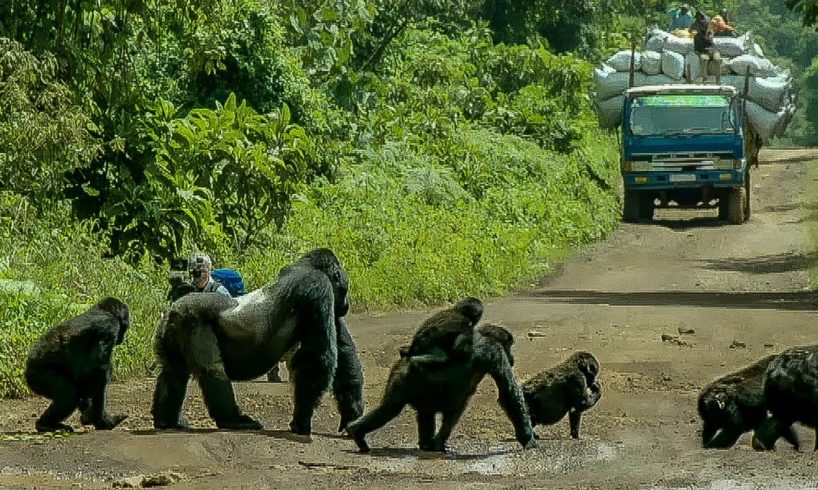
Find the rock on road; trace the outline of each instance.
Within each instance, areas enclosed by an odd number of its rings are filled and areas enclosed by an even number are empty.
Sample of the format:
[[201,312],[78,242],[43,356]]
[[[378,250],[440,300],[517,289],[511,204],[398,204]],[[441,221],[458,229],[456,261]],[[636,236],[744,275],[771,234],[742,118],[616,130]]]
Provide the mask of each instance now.
[[[573,350],[589,350],[600,360],[603,398],[583,419],[583,439],[570,440],[567,420],[538,430],[541,447],[523,452],[513,440],[513,430],[499,408],[491,381],[484,381],[450,441],[451,451],[444,456],[417,452],[414,415],[409,409],[384,429],[369,436],[372,453],[360,455],[350,439],[335,433],[338,419],[331,396],[323,399],[311,439],[286,433],[291,407],[289,385],[257,382],[235,384],[240,404],[248,414],[260,418],[268,429],[261,432],[216,432],[192,383],[186,411],[197,430],[186,433],[155,433],[149,417],[153,379],[112,385],[109,395],[110,410],[131,415],[117,431],[83,433],[64,439],[29,438],[18,434],[33,431],[33,420],[47,404],[38,398],[0,402],[0,463],[0,488],[110,488],[114,480],[173,472],[173,488],[293,488],[361,486],[380,488],[750,488],[817,488],[818,460],[812,452],[795,452],[781,445],[775,453],[755,453],[746,434],[731,451],[701,450],[695,402],[699,390],[711,380],[764,356],[795,345],[818,343],[818,305],[809,289],[809,269],[817,261],[811,232],[818,218],[818,160],[818,152],[802,150],[767,150],[753,176],[753,218],[745,225],[731,226],[715,220],[715,211],[697,213],[662,210],[653,225],[622,225],[606,241],[577,253],[538,287],[488,302],[485,319],[507,325],[515,335],[516,373],[521,380],[566,358]],[[402,346],[428,311],[352,315],[349,324],[364,361],[368,407],[378,401],[388,369]],[[813,446],[813,431],[799,428],[803,449]]]

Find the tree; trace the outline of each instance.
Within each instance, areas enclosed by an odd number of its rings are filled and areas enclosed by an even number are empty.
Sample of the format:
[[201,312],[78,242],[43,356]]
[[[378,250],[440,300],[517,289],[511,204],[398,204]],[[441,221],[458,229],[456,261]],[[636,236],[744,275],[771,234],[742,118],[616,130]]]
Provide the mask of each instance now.
[[805,26],[810,26],[815,25],[818,20],[818,0],[787,0],[786,4],[788,8],[803,15],[803,22]]

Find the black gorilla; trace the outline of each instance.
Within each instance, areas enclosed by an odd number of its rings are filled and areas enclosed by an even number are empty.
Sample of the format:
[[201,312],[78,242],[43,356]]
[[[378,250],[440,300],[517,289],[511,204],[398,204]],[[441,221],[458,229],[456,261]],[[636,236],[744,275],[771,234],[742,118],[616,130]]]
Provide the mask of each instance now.
[[[743,433],[758,429],[768,417],[767,405],[763,387],[765,373],[770,364],[776,359],[777,355],[770,355],[736,372],[727,375],[714,381],[703,390],[698,400],[698,412],[703,421],[702,444],[704,448],[726,449],[732,447]],[[799,445],[798,437],[790,425],[784,435],[796,449]]]
[[107,385],[110,378],[114,346],[122,343],[130,324],[130,316],[128,306],[116,298],[107,297],[82,314],[57,325],[45,332],[31,348],[25,371],[25,379],[32,392],[51,399],[52,403],[35,423],[36,429],[41,432],[61,430],[72,431],[71,427],[61,423],[79,407],[81,414],[81,424],[92,424],[98,429],[112,429],[126,419],[124,415],[111,416],[105,411]]
[[561,420],[567,412],[569,416],[570,433],[573,438],[579,438],[582,413],[595,405],[601,397],[601,386],[597,378],[599,373],[599,363],[593,355],[587,352],[576,352],[563,362],[552,368],[542,372],[524,383],[522,387],[533,426],[554,424]]
[[[368,451],[369,447],[365,439],[367,434],[382,427],[397,416],[407,404],[415,408],[417,415],[419,446],[421,450],[444,451],[448,439],[480,382],[487,373],[496,383],[499,393],[499,402],[514,426],[517,440],[527,449],[536,445],[522,393],[513,376],[512,367],[514,360],[510,350],[514,338],[506,329],[493,325],[483,325],[474,331],[473,346],[470,358],[466,361],[447,364],[434,368],[412,363],[410,358],[401,357],[392,367],[380,406],[350,424],[346,430],[353,438],[361,451]],[[435,415],[442,412],[442,425],[435,434]]]
[[753,447],[757,450],[773,450],[779,436],[789,440],[788,435],[792,433],[792,423],[799,422],[815,430],[816,437],[814,450],[818,451],[818,345],[788,349],[771,361],[765,372],[763,389],[767,407],[771,414],[755,432],[752,442]]
[[152,411],[156,429],[186,428],[188,424],[181,413],[190,375],[198,379],[209,414],[221,429],[261,429],[261,424],[243,413],[236,403],[231,380],[250,380],[267,373],[291,347],[300,344],[292,359],[294,387],[294,414],[289,428],[297,434],[310,434],[313,412],[324,392],[332,385],[341,417],[340,430],[363,413],[363,374],[354,343],[342,318],[348,311],[348,277],[333,252],[327,249],[315,249],[281,270],[276,280],[260,289],[235,299],[216,293],[191,293],[175,302],[155,333],[155,347],[161,370],[156,383]]
[[483,305],[479,299],[472,297],[466,297],[450,308],[440,311],[424,321],[414,335],[411,345],[401,348],[400,356],[413,358],[417,362],[433,362],[444,363],[448,361],[468,359],[472,349],[473,330],[483,315]]

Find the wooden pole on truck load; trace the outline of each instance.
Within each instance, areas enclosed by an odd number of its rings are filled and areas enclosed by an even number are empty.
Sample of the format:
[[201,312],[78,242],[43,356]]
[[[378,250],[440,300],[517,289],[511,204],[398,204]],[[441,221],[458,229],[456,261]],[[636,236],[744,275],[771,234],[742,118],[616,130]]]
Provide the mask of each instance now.
[[629,82],[628,87],[631,88],[634,86],[635,70],[635,57],[636,41],[632,39],[631,42],[631,54],[629,70]]

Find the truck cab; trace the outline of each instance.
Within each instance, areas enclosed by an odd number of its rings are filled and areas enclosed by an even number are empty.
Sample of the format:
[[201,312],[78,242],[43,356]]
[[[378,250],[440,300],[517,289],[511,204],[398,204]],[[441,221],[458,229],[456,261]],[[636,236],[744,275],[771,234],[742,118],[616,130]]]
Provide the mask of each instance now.
[[624,185],[624,219],[629,222],[650,221],[656,207],[711,208],[718,206],[720,218],[734,224],[744,223],[750,216],[750,181],[748,157],[753,160],[758,152],[748,149],[752,135],[745,135],[745,121],[741,98],[734,86],[677,84],[631,88],[625,92],[622,124],[621,169]]

